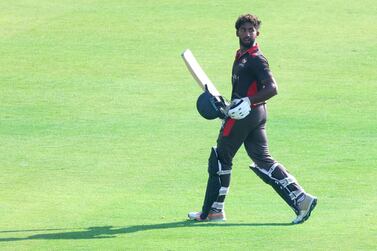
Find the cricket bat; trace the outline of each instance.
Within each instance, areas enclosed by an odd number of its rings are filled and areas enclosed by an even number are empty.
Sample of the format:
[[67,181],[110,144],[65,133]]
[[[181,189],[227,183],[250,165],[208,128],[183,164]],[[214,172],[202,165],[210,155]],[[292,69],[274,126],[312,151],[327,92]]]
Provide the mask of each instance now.
[[208,91],[219,101],[220,101],[222,96],[210,79],[208,77],[199,64],[193,54],[189,49],[186,49],[181,55],[188,69],[191,74],[203,91],[205,91],[207,86]]

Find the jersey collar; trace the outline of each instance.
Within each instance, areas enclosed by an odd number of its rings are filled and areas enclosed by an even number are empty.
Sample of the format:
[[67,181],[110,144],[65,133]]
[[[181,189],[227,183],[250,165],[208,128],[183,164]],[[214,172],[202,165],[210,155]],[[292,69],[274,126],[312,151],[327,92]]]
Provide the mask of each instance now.
[[250,55],[252,55],[259,50],[259,46],[257,42],[255,45],[251,47],[246,51],[242,53],[240,49],[238,50],[237,50],[236,54],[236,58],[237,60],[247,53]]

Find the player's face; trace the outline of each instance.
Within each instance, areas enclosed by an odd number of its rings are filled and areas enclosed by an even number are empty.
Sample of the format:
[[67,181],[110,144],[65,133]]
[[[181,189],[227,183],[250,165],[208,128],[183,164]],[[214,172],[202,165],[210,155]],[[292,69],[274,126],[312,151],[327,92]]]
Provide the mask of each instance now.
[[238,38],[239,38],[240,45],[245,48],[249,48],[254,45],[256,38],[259,34],[259,33],[254,27],[251,23],[246,23],[242,25],[239,28],[236,33]]

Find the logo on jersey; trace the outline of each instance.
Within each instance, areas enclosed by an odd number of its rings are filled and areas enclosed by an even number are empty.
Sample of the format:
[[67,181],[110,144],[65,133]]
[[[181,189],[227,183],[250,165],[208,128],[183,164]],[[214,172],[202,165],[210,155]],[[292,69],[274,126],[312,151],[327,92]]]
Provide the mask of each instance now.
[[240,65],[239,63],[239,67],[244,67],[247,61],[247,58],[243,58],[245,59],[242,59]]
[[235,74],[233,74],[232,79],[232,83],[234,84],[238,82],[239,78],[239,76]]

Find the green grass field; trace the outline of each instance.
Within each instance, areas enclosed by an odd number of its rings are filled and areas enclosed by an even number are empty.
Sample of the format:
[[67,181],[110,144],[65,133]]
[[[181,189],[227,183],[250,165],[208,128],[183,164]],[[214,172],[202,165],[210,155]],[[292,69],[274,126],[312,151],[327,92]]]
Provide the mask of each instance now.
[[[374,1],[307,1],[203,1],[67,0],[63,1],[31,0],[1,0],[0,8],[0,250],[377,250],[377,107],[376,103],[377,91],[377,9]],[[259,43],[279,84],[279,95],[270,101],[268,129],[271,153],[293,173],[307,191],[319,197],[319,203],[309,221],[301,225],[288,225],[295,215],[275,193],[248,169],[250,162],[244,150],[240,150],[234,161],[231,189],[226,203],[228,222],[194,224],[185,220],[187,212],[200,209],[207,177],[206,166],[211,146],[215,144],[220,122],[203,120],[196,111],[195,103],[200,91],[181,60],[180,53],[189,47],[220,91],[229,98],[231,67],[238,44],[233,25],[238,15],[247,12],[256,13],[263,21]]]

